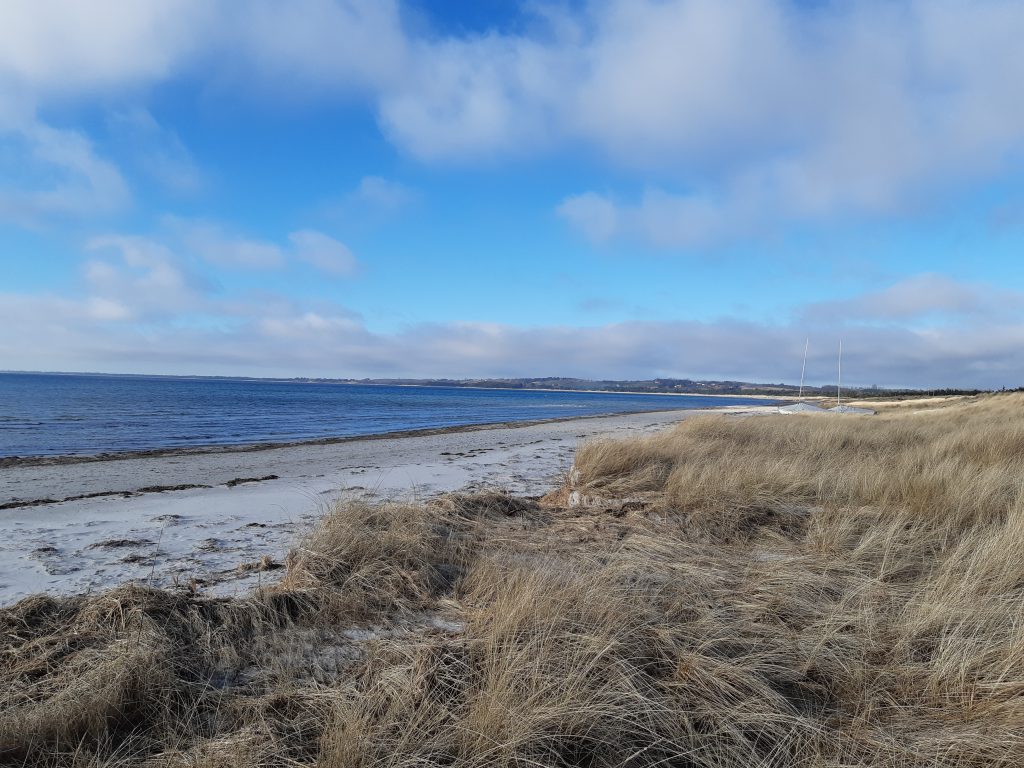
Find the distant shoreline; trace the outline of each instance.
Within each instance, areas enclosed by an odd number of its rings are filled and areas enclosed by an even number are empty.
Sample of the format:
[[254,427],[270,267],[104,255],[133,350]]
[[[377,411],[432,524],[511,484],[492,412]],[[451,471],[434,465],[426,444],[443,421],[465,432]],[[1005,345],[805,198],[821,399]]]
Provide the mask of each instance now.
[[699,397],[741,397],[761,399],[782,399],[796,396],[796,391],[773,394],[753,394],[722,392],[689,392],[540,387],[536,386],[484,386],[454,383],[460,380],[451,380],[447,383],[421,383],[415,380],[402,380],[390,381],[295,377],[289,378],[203,375],[197,374],[148,374],[89,372],[0,370],[0,375],[150,379],[165,380],[295,384],[331,386],[400,387],[410,388],[526,392],[553,392],[622,395],[665,395]]
[[[630,411],[537,419],[465,424],[442,427],[412,429],[333,437],[326,437],[287,441],[263,441],[251,443],[199,445],[85,454],[65,454],[0,457],[0,468],[52,466],[146,458],[156,458],[212,454],[256,452],[295,447],[335,445],[359,441],[395,439],[459,433],[502,428],[532,427],[538,425],[613,417],[686,411],[711,410],[718,411],[734,408],[745,408],[741,405],[725,405],[706,408],[684,409],[676,408]],[[780,402],[785,402],[785,398],[766,398]]]
[[711,393],[687,392],[668,392],[617,390],[572,389],[537,387],[493,387],[464,385],[376,383],[352,381],[337,381],[329,383],[358,386],[428,388],[462,390],[466,389],[488,391],[577,393],[606,395],[670,396],[675,397],[728,398],[738,398],[780,401],[795,399],[786,395]]

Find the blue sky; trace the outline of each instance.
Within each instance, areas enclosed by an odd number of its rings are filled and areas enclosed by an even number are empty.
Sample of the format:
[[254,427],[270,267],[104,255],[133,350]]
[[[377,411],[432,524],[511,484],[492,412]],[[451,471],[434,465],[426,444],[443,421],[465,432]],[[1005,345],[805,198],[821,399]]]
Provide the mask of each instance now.
[[684,377],[794,380],[805,338],[811,338],[810,379],[831,382],[839,338],[852,382],[896,386],[1018,386],[1024,384],[1024,277],[1019,266],[1024,233],[1023,1],[857,3],[684,0],[601,0],[554,3],[307,0],[237,4],[207,0],[73,3],[68,0],[13,1],[3,7],[0,43],[0,369],[306,376],[495,376]]

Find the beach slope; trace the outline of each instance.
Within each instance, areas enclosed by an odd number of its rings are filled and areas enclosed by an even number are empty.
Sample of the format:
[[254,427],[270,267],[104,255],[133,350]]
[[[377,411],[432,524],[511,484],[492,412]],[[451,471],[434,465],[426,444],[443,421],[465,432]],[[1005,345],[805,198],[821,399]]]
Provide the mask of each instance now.
[[[669,411],[481,427],[477,426],[357,439],[315,441],[288,445],[146,452],[118,457],[48,457],[0,466],[0,605],[33,593],[70,594],[97,590],[135,579],[154,586],[189,583],[216,593],[234,592],[273,576],[252,565],[265,557],[277,563],[297,536],[338,500],[427,499],[443,490],[495,488],[522,495],[541,495],[562,479],[579,441],[602,437],[646,434],[692,417],[700,411]],[[724,412],[755,413],[764,408],[724,408]]]

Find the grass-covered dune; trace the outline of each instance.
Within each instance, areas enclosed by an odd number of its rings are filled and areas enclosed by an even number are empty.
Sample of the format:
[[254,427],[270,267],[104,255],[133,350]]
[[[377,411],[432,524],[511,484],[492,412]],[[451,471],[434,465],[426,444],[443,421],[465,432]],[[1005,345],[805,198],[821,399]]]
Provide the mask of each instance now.
[[1020,766],[1024,757],[1024,395],[1004,395],[893,407],[874,417],[697,417],[650,439],[585,444],[564,486],[538,502],[494,494],[448,496],[424,505],[341,506],[290,554],[282,581],[244,598],[218,599],[133,585],[98,595],[66,599],[32,597],[0,613],[0,763],[11,765],[288,766]]

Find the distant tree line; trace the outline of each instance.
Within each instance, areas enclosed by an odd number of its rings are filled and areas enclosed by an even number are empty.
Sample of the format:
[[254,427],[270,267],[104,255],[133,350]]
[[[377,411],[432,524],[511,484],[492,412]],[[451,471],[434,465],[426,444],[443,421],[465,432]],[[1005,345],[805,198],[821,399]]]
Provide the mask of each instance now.
[[[554,390],[661,393],[737,395],[761,395],[785,398],[798,395],[799,386],[782,383],[757,383],[727,380],[722,381],[661,378],[646,380],[593,380],[565,377],[538,377],[534,378],[461,379],[350,379],[345,381],[352,383],[383,385],[404,385],[506,389]],[[889,389],[876,387],[843,387],[844,396],[861,398],[866,397],[898,398],[928,396],[976,395],[990,390],[949,388],[927,389]],[[804,386],[804,395],[810,397],[827,397],[836,395],[836,384],[819,386]]]

